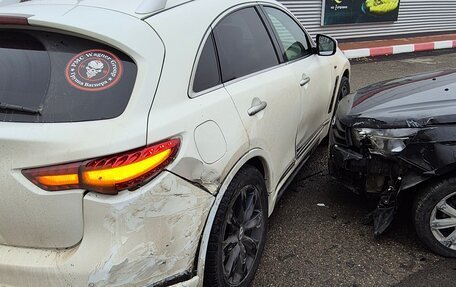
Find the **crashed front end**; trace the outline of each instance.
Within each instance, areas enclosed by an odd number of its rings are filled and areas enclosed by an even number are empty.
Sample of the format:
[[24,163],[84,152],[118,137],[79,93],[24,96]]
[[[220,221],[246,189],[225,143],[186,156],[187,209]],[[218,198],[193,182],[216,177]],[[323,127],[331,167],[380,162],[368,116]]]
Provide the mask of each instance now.
[[374,223],[374,232],[377,237],[386,230],[393,220],[397,205],[397,199],[400,193],[432,178],[442,176],[453,171],[456,160],[456,123],[453,112],[456,106],[456,95],[450,91],[456,91],[455,84],[456,80],[455,71],[445,71],[437,73],[425,74],[375,84],[348,96],[341,101],[330,134],[330,149],[329,170],[331,175],[336,178],[355,193],[378,196],[379,200],[376,210],[370,214]]
[[[373,218],[375,235],[379,235],[385,231],[391,223],[396,210],[397,198],[400,192],[424,181],[431,177],[425,173],[432,170],[425,167],[425,157],[430,156],[422,153],[433,149],[426,149],[420,139],[425,139],[427,130],[413,129],[381,130],[346,128],[346,135],[351,144],[344,144],[339,138],[341,131],[337,128],[333,128],[330,151],[330,174],[337,178],[350,189],[359,194],[368,194],[380,197],[377,209],[371,214]],[[341,126],[340,122],[336,125]]]

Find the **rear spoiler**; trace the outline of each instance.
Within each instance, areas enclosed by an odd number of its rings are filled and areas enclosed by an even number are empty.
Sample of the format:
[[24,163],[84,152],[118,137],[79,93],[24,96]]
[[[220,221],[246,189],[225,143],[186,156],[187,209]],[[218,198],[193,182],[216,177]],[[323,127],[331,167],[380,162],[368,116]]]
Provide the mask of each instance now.
[[13,4],[17,4],[23,2],[30,1],[28,0],[23,1],[25,0],[0,0],[0,7],[9,5]]
[[[33,15],[26,15],[20,14],[22,15],[14,14],[0,14],[0,25],[14,25],[14,26],[18,25],[23,26],[25,25],[26,26],[30,25],[27,19]],[[1,4],[0,6],[1,8]]]
[[[29,25],[28,20],[28,18],[32,16],[32,15],[11,14],[0,14],[0,25]],[[19,3],[31,1],[32,0],[0,0],[0,7],[2,7]]]

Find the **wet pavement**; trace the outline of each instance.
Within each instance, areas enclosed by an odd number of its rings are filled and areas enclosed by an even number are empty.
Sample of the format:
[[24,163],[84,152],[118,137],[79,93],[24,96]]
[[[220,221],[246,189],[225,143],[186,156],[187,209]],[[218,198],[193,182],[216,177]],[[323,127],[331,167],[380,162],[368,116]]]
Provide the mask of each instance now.
[[[269,234],[263,258],[253,286],[418,286],[456,286],[456,260],[442,258],[431,253],[419,242],[412,225],[410,207],[404,207],[389,231],[378,239],[374,239],[371,226],[363,224],[363,217],[374,208],[375,203],[350,193],[336,181],[327,175],[327,145],[323,143],[294,180],[278,204],[269,222]],[[456,50],[399,55],[374,59],[362,59],[352,62],[352,89],[356,89],[371,83],[417,73],[456,68]]]

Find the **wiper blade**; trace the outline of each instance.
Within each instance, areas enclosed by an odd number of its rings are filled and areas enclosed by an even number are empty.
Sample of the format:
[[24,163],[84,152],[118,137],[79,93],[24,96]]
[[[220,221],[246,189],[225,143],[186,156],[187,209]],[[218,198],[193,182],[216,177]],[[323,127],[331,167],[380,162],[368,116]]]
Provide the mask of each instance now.
[[21,112],[36,115],[41,115],[42,108],[31,108],[18,105],[4,103],[0,103],[0,110],[4,110]]

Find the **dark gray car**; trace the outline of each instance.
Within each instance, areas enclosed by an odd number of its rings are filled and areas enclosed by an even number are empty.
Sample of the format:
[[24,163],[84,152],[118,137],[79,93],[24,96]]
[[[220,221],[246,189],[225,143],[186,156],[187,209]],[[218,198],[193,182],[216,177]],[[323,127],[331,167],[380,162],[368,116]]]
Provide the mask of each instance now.
[[456,69],[426,74],[422,74],[375,84],[362,89],[343,98],[340,102],[330,135],[330,173],[356,193],[378,196],[379,200],[376,210],[370,214],[374,224],[374,232],[377,236],[384,232],[392,222],[397,209],[399,196],[410,192],[414,199],[414,222],[418,236],[433,251],[443,256],[456,257]]

